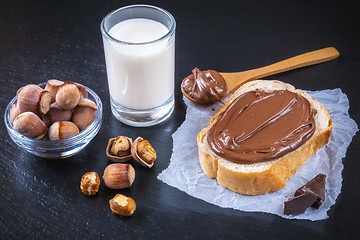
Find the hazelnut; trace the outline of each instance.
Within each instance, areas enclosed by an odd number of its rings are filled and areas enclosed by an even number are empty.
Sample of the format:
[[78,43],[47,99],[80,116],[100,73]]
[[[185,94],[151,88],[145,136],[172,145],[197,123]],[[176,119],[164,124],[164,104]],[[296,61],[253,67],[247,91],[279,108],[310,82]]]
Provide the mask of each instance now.
[[17,93],[18,102],[17,100],[17,106],[20,112],[27,112],[29,111],[38,114],[46,114],[50,108],[51,100],[51,96],[49,92],[34,84],[29,84],[25,86]]
[[65,139],[77,134],[79,131],[78,127],[72,122],[68,121],[57,121],[50,126],[49,131],[49,138],[51,141]]
[[100,180],[99,175],[95,172],[87,172],[82,176],[80,186],[81,191],[86,195],[91,196],[89,195],[94,195],[98,192],[100,184]]
[[64,109],[60,108],[56,102],[55,102],[51,104],[50,109],[47,114],[43,115],[43,119],[46,125],[49,126],[58,121],[70,121],[72,117],[72,113],[73,114],[71,109]]
[[122,156],[130,155],[131,149],[131,145],[128,139],[129,138],[127,138],[123,136],[120,136],[116,138],[112,145],[111,150],[111,154],[121,157]]
[[12,106],[11,104],[10,110],[10,114],[9,112],[10,118],[10,122],[13,123],[14,119],[21,113],[18,108],[17,105],[16,101]]
[[51,101],[52,103],[55,102],[55,97],[58,90],[61,85],[65,83],[64,82],[59,80],[53,79],[49,80],[48,79],[45,89],[46,90],[50,93],[51,97]]
[[125,162],[131,159],[131,151],[132,139],[124,136],[117,136],[119,137],[109,139],[108,146],[107,144],[106,154],[109,159],[114,162]]
[[80,92],[81,98],[88,98],[88,93],[85,87],[84,85],[83,87],[83,85],[79,83],[75,83],[75,84],[78,88]]
[[25,86],[23,86],[17,90],[16,95],[17,99],[19,96],[19,94]]
[[80,128],[78,129],[84,129],[92,123],[95,118],[96,113],[98,108],[97,107],[95,103],[89,99],[85,98],[82,98],[79,102],[77,106],[74,110],[72,117],[72,121]]
[[80,97],[80,93],[78,88],[75,84],[71,82],[68,82],[61,85],[58,90],[55,97],[55,100],[59,107],[63,109],[71,109],[75,107],[79,103]]
[[20,114],[14,119],[13,124],[14,127],[17,132],[27,137],[36,139],[40,139],[45,136],[46,132],[47,132],[47,128],[43,121],[34,113],[32,112],[25,112]]
[[103,178],[105,184],[108,188],[115,189],[119,189],[126,188],[130,187],[133,183],[135,179],[135,170],[130,164],[114,163],[107,166],[104,171]]
[[143,166],[150,168],[153,166],[157,156],[156,152],[150,143],[146,140],[141,137],[137,137],[131,147],[131,154],[133,158],[137,161]]
[[114,198],[109,201],[110,207],[112,211],[113,212],[121,216],[130,216],[134,213],[136,209],[136,205],[135,201],[131,198],[121,194],[116,194]]

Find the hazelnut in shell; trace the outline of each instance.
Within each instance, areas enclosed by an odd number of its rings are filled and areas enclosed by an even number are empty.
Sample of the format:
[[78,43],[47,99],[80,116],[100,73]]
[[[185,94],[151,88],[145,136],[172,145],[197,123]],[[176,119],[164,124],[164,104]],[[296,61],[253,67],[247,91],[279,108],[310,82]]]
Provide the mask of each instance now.
[[58,121],[70,121],[73,113],[71,109],[64,109],[60,108],[56,102],[55,102],[51,104],[50,109],[47,114],[43,115],[43,119],[46,125],[49,126]]
[[51,97],[51,101],[52,103],[55,102],[55,97],[58,90],[61,85],[65,83],[64,82],[59,80],[53,79],[49,80],[48,79],[45,89],[46,90],[50,93]]
[[72,117],[72,121],[82,130],[84,129],[92,123],[95,118],[96,113],[98,108],[94,102],[87,98],[82,98],[79,102],[77,106],[75,108]]
[[15,102],[12,106],[11,104],[10,110],[10,114],[9,112],[10,118],[10,122],[13,123],[14,119],[21,113],[18,108],[17,106],[17,102]]
[[135,179],[135,169],[129,164],[118,163],[114,163],[107,166],[104,171],[103,178],[105,184],[108,188],[115,189],[119,189],[126,188],[130,187],[133,183]]
[[18,89],[16,93],[16,97],[19,98],[19,94],[25,86],[22,86],[22,87]]
[[80,100],[80,92],[78,88],[75,83],[69,82],[65,82],[67,83],[62,84],[57,91],[55,98],[55,100],[59,107],[63,109],[72,109],[76,107]]
[[157,156],[157,153],[149,142],[141,137],[137,137],[139,138],[136,138],[132,145],[131,150],[131,154],[133,158],[143,166],[146,167],[150,168],[153,166]]
[[20,114],[14,119],[13,124],[14,129],[19,133],[27,137],[35,139],[40,139],[44,137],[47,131],[47,128],[43,121],[34,113],[32,112],[25,112]]
[[109,159],[114,162],[125,162],[131,159],[131,151],[132,139],[128,137],[122,136],[117,136],[119,137],[109,139],[109,141],[106,150],[106,154]]
[[75,84],[78,88],[80,92],[81,98],[88,98],[88,93],[85,87],[84,85],[83,87],[83,85],[79,83],[75,83]]
[[49,131],[49,139],[52,141],[65,139],[75,135],[80,132],[79,131],[78,127],[72,122],[68,121],[57,121],[50,126]]
[[49,92],[34,84],[29,84],[25,86],[19,91],[18,89],[17,98],[17,106],[20,112],[32,112],[38,114],[46,114],[50,108],[51,100],[51,96]]

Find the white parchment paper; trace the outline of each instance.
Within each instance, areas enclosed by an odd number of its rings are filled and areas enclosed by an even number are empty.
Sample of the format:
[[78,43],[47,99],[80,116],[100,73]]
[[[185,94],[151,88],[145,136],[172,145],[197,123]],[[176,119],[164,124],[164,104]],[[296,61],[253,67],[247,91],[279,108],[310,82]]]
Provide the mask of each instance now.
[[[337,197],[341,193],[343,161],[341,160],[345,157],[347,148],[356,132],[358,131],[358,127],[354,120],[350,118],[348,113],[349,103],[347,96],[338,89],[311,92],[307,91],[311,96],[319,101],[326,107],[330,114],[333,122],[333,128],[330,142],[310,158],[297,172],[293,177],[289,179],[286,186],[279,191],[263,195],[255,196],[248,196],[235,193],[218,185],[216,180],[208,178],[202,170],[199,162],[196,138],[201,129],[207,126],[210,120],[223,105],[221,102],[210,106],[206,106],[193,103],[184,97],[187,108],[186,118],[184,122],[173,135],[173,151],[168,168],[159,174],[158,178],[164,182],[183,191],[192,196],[221,207],[251,212],[263,212],[275,214],[287,219],[299,219],[320,220],[328,218],[327,212],[335,202]],[[287,216],[283,214],[283,202],[292,197],[296,189],[305,184],[319,173],[326,174],[326,198],[321,208],[317,210],[310,208],[303,214],[296,216]]]

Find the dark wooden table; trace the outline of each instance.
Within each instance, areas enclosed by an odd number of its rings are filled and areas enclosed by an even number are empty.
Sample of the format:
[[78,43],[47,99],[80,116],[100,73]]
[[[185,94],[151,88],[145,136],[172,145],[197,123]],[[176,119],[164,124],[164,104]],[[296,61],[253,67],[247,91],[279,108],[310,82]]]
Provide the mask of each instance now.
[[[103,123],[99,133],[85,149],[75,156],[64,160],[45,160],[29,154],[15,145],[10,139],[2,121],[0,131],[0,239],[202,239],[348,239],[359,233],[360,221],[360,188],[359,133],[354,137],[344,160],[342,191],[328,213],[330,218],[322,221],[287,220],[271,214],[242,212],[218,207],[192,197],[158,180],[156,176],[168,166],[172,150],[172,133],[184,122],[186,108],[183,102],[180,87],[181,80],[196,66],[202,69],[212,69],[224,72],[239,71],[263,66],[295,55],[330,46],[337,48],[341,54],[340,58],[330,62],[269,77],[290,83],[301,89],[314,90],[341,88],[350,100],[350,115],[359,125],[360,121],[360,62],[359,58],[360,28],[359,19],[360,3],[352,4],[342,1],[150,1],[146,3],[161,7],[171,12],[177,21],[176,40],[176,106],[171,118],[158,126],[146,128],[135,128],[119,123],[111,114],[102,42],[99,25],[103,17],[112,10],[138,1],[45,1],[1,0],[0,5],[0,106],[2,114],[18,88],[28,83],[40,83],[52,78],[83,83],[92,89],[101,97],[104,107]],[[132,188],[124,190],[111,190],[102,185],[98,194],[93,197],[85,197],[78,188],[83,173],[94,170],[102,175],[104,168],[110,163],[105,154],[105,150],[108,139],[119,135],[133,137],[142,136],[150,141],[158,152],[158,158],[153,169],[147,170],[134,163],[137,175]],[[130,218],[120,218],[110,211],[108,201],[117,193],[122,193],[136,199],[137,212]]]

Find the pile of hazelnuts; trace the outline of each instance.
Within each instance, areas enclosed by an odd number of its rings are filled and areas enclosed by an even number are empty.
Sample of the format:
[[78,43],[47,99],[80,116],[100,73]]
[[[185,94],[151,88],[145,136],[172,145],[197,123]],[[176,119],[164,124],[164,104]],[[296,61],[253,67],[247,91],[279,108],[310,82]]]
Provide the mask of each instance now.
[[88,94],[85,87],[78,83],[66,82],[53,79],[47,81],[45,89],[35,84],[29,84],[20,88],[17,92],[17,101],[10,107],[10,121],[17,132],[29,138],[37,139],[52,140],[50,141],[65,139],[75,135],[92,123],[95,117],[97,110],[97,106],[92,100],[88,99]]

